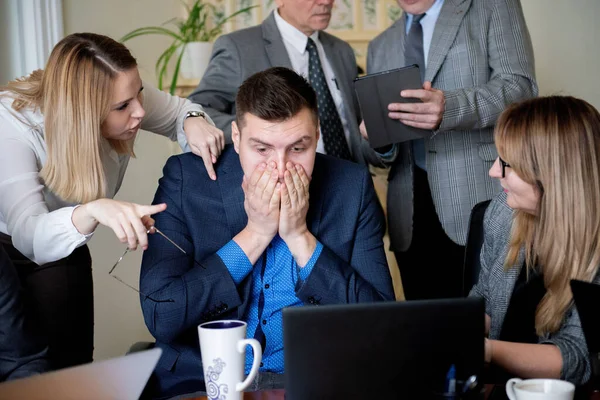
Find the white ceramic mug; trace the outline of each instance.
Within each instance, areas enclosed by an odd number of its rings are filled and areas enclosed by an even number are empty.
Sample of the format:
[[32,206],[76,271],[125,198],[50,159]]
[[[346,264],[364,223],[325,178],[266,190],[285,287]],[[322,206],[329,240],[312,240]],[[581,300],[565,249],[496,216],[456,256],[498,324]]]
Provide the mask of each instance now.
[[[254,339],[246,339],[247,324],[243,321],[233,320],[224,320],[204,323],[198,326],[199,339],[207,394],[208,399],[213,400],[225,399],[230,400],[242,400],[242,390],[248,387],[258,373],[262,357],[261,343]],[[253,363],[250,373],[244,381],[245,351],[247,345],[253,346]]]
[[522,380],[518,378],[511,378],[506,384],[506,391],[507,395],[510,400],[573,400],[575,391],[575,387],[572,383],[560,380],[552,379],[534,379]]

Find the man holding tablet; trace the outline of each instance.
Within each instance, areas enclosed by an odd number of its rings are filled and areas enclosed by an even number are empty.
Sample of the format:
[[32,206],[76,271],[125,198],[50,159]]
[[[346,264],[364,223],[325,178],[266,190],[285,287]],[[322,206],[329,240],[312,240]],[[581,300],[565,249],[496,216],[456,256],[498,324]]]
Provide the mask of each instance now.
[[[400,143],[397,158],[390,171],[388,194],[388,221],[391,245],[400,267],[406,299],[453,297],[461,294],[464,251],[470,211],[476,203],[490,198],[501,188],[488,177],[488,171],[497,155],[493,140],[493,128],[498,116],[508,104],[538,95],[538,89],[535,79],[533,50],[519,0],[397,0],[404,12],[398,21],[371,42],[368,49],[367,70],[369,74],[415,64],[420,66],[423,88],[418,90],[402,90],[400,97],[420,99],[419,103],[393,103],[388,105],[388,116],[409,126],[434,131],[431,138]],[[363,136],[369,136],[363,128]]]

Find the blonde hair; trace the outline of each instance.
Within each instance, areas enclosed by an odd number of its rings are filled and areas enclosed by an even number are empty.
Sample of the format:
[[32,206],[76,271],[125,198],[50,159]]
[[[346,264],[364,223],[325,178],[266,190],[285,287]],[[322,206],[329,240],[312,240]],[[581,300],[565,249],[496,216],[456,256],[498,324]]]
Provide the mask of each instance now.
[[[49,189],[64,200],[75,203],[84,203],[106,196],[106,179],[100,151],[104,140],[101,132],[103,123],[110,111],[114,79],[118,73],[137,67],[136,61],[125,46],[106,36],[89,33],[78,33],[67,36],[54,47],[44,70],[37,70],[27,77],[10,82],[3,88],[14,100],[11,107],[17,112],[27,106],[40,110],[44,117],[45,140],[47,147],[47,159],[39,175]],[[132,154],[132,141],[107,140],[111,147],[121,154]]]
[[533,99],[509,107],[498,120],[495,131],[495,140],[499,153],[521,179],[537,188],[540,193],[536,216],[517,209],[513,220],[509,251],[505,263],[506,269],[514,266],[518,261],[520,251],[524,249],[526,266],[530,271],[537,263],[541,270],[547,292],[536,309],[535,323],[537,335],[556,332],[560,327],[565,313],[573,301],[569,283],[572,278],[592,282],[598,270],[600,259],[600,116],[596,109],[585,101],[571,97],[553,96]]

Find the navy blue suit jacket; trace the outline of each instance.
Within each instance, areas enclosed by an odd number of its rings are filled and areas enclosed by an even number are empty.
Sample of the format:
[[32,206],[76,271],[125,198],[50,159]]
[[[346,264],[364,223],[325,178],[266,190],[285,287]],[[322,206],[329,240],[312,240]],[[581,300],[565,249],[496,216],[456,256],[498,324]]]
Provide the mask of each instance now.
[[[169,302],[157,302],[142,297],[142,306],[146,325],[164,352],[155,372],[160,392],[169,395],[196,391],[202,379],[201,360],[196,326],[206,321],[222,319],[243,319],[250,300],[252,273],[237,287],[217,252],[247,225],[243,191],[241,185],[243,174],[238,155],[230,144],[225,148],[216,166],[217,182],[209,179],[201,158],[191,153],[171,157],[167,162],[153,203],[167,203],[167,210],[154,216],[157,227],[203,265],[203,269],[159,235],[150,235],[148,250],[144,254],[140,279],[141,291],[156,300],[173,300]],[[311,273],[302,286],[296,288],[296,296],[306,304],[336,304],[393,300],[394,293],[382,241],[385,229],[383,213],[375,193],[371,177],[366,167],[317,153],[310,189],[310,203],[307,219],[308,228],[324,247]]]

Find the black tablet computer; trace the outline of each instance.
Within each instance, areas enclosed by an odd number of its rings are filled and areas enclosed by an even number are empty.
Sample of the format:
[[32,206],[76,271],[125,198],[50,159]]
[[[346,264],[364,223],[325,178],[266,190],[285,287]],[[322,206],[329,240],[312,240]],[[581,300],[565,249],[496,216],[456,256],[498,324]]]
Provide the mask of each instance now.
[[420,129],[408,126],[399,121],[388,117],[388,103],[410,103],[419,102],[419,99],[400,97],[400,91],[408,89],[421,89],[422,85],[419,68],[416,64],[410,66],[363,76],[355,79],[354,84],[362,114],[369,137],[369,141],[372,148],[377,148],[392,144],[420,138],[426,138],[432,136],[432,131]]

